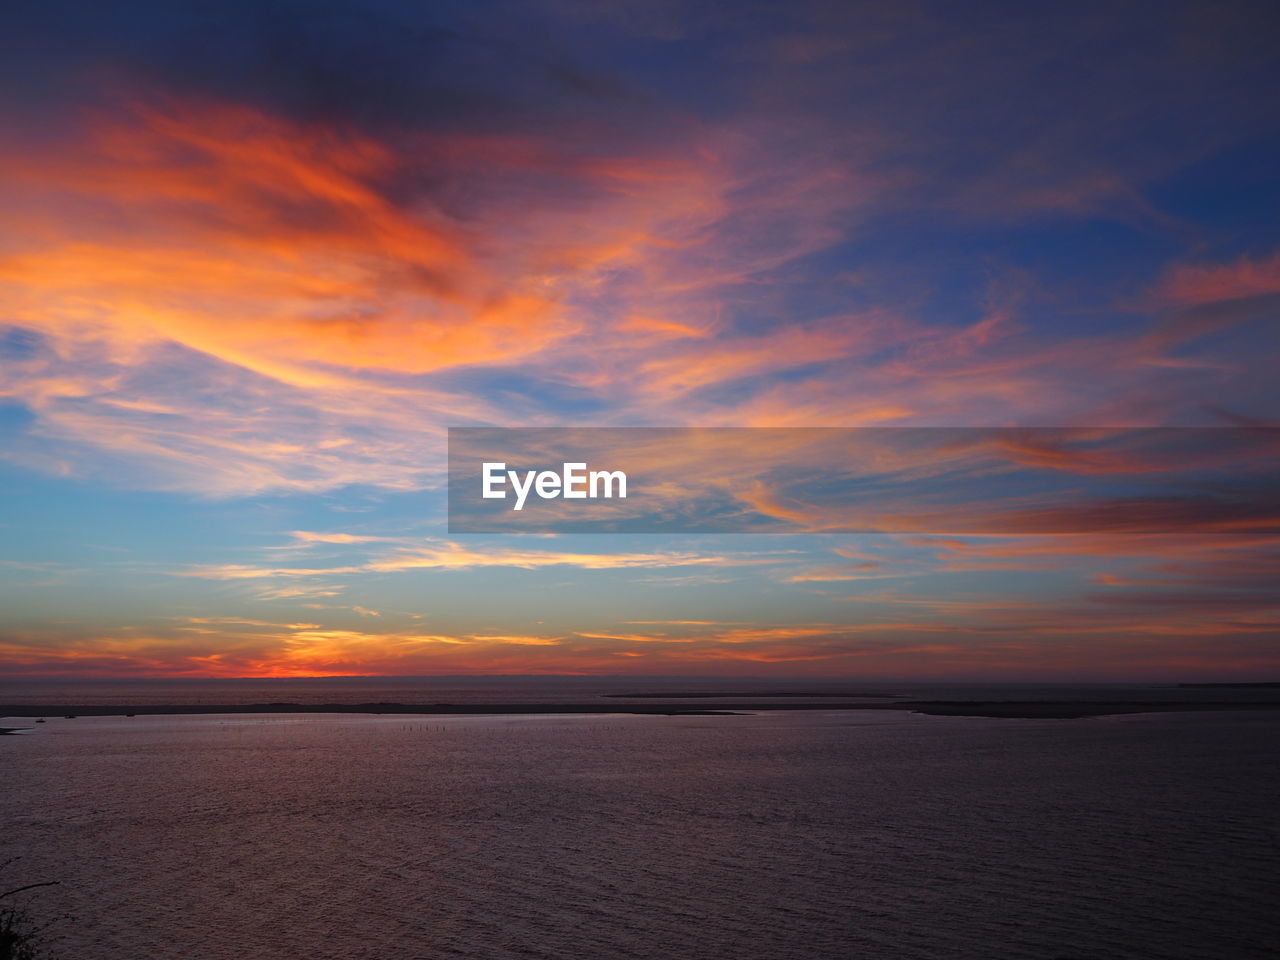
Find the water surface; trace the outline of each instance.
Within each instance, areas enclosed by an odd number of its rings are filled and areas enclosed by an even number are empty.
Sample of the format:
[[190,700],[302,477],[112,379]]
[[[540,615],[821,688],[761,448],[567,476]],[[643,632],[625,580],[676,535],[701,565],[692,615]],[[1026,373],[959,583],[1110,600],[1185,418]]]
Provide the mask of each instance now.
[[1278,717],[1253,712],[1131,716],[1073,721],[947,718],[871,711],[716,717],[561,716],[495,717],[206,716],[52,719],[32,734],[2,738],[4,855],[22,854],[20,882],[59,878],[63,885],[30,895],[37,913],[76,915],[56,926],[63,960],[298,960],[304,958],[632,958],[718,960],[813,958],[1263,958],[1280,938],[1274,915]]

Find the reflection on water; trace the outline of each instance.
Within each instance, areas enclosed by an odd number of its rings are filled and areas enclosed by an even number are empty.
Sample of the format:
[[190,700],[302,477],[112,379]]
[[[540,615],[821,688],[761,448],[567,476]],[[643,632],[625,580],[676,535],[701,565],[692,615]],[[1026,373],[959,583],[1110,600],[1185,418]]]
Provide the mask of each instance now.
[[64,960],[378,958],[903,958],[1262,958],[1280,938],[1273,910],[1279,719],[1273,714],[1144,715],[1083,721],[1016,721],[927,717],[876,711],[727,717],[165,717],[52,719],[35,734],[0,740],[5,832],[0,858],[21,853],[21,878],[64,880],[31,901],[45,915],[69,912],[79,919],[58,924]]

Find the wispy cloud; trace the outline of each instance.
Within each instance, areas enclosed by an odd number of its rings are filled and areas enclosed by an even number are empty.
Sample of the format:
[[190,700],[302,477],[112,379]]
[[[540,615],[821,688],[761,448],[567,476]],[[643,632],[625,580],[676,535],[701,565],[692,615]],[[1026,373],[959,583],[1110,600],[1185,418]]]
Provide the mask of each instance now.
[[[641,569],[677,567],[716,567],[761,565],[776,559],[769,555],[734,553],[708,555],[685,551],[651,552],[611,552],[606,550],[594,553],[528,549],[504,545],[486,549],[473,548],[454,541],[427,539],[412,547],[402,546],[379,554],[358,564],[323,567],[291,566],[259,566],[244,564],[202,565],[167,571],[174,576],[228,581],[241,580],[335,577],[364,573],[384,573],[414,570],[466,570],[488,567],[506,567],[530,570],[539,568],[564,566],[587,570]],[[404,543],[400,538],[363,537],[344,538],[341,534],[295,535],[309,543],[365,544],[389,542]]]

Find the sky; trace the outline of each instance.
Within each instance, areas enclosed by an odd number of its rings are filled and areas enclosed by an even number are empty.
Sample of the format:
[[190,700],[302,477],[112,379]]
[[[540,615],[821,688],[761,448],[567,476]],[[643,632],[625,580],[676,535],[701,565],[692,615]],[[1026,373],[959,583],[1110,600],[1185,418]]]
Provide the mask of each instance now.
[[1280,539],[1274,523],[1146,531],[1085,521],[1067,531],[732,534],[449,534],[446,516],[448,427],[1249,428],[1280,426],[1280,59],[1280,14],[1267,2],[1072,3],[677,3],[673,1],[97,3],[17,0],[0,11],[0,666],[5,676],[243,676],[569,674],[1049,680],[1247,680],[1280,675]]

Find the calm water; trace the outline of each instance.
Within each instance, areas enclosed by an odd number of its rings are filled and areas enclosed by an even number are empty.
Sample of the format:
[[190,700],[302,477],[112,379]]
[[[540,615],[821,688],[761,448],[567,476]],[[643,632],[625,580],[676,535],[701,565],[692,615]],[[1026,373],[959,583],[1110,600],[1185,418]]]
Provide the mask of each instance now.
[[43,914],[72,913],[55,927],[63,960],[309,960],[320,958],[614,958],[765,960],[796,958],[1275,958],[1280,718],[1261,713],[1152,715],[1073,721],[1007,721],[871,711],[719,717],[484,717],[218,716],[52,719],[35,734],[0,738],[4,835],[0,855],[23,855],[15,883],[57,877],[64,885],[31,894],[30,905]]

